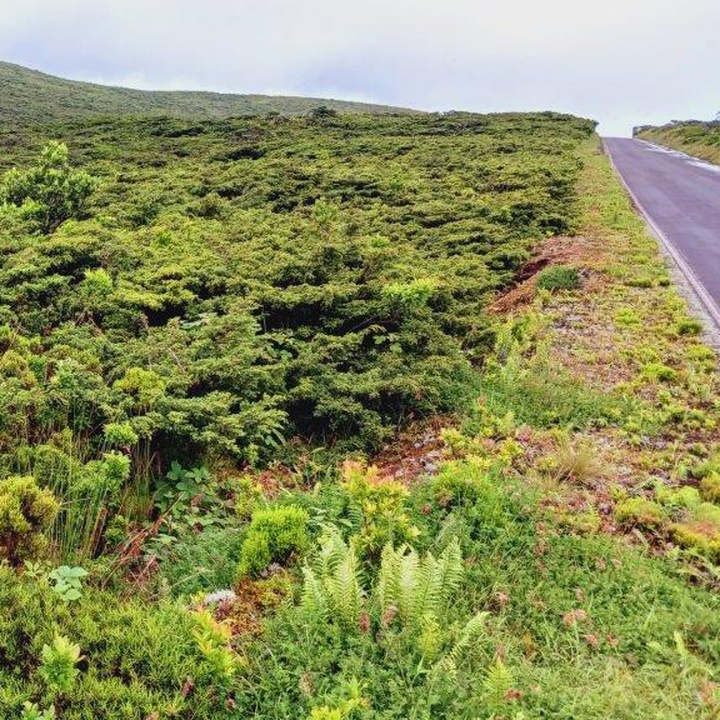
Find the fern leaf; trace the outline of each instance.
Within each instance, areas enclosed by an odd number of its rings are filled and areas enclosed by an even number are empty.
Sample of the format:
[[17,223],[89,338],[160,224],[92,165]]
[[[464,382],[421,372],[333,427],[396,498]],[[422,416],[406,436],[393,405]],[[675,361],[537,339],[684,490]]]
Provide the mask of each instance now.
[[490,613],[483,611],[478,613],[466,623],[457,640],[453,647],[440,662],[444,667],[456,667],[461,657],[463,652],[484,629],[486,620]]
[[304,578],[303,589],[301,599],[301,605],[304,611],[311,617],[324,620],[328,619],[329,613],[329,607],[328,600],[325,589],[322,583],[311,568],[306,565],[302,570]]
[[352,547],[346,551],[345,556],[337,566],[333,574],[326,578],[325,586],[332,602],[332,608],[342,621],[349,625],[357,625],[359,618],[362,601],[363,593],[359,580],[359,574],[356,553]]
[[505,700],[505,696],[512,687],[513,683],[513,677],[511,672],[504,664],[499,657],[494,664],[489,669],[483,684],[489,703],[496,705],[500,704]]
[[414,615],[415,602],[419,576],[419,569],[420,563],[417,553],[412,549],[406,554],[401,557],[399,562],[398,583],[398,600],[397,604],[401,617],[406,620],[411,620]]
[[381,555],[381,563],[376,586],[376,597],[381,611],[385,611],[388,607],[397,605],[399,596],[399,575],[401,558],[405,551],[405,545],[396,551],[390,542],[383,549]]

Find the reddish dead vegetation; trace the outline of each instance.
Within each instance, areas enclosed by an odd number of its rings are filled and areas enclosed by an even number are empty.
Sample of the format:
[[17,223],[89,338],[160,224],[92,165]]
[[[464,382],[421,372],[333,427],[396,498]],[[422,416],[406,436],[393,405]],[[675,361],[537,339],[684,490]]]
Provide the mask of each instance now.
[[440,436],[441,430],[452,426],[453,422],[449,417],[437,416],[421,423],[415,424],[402,433],[373,459],[372,463],[378,470],[378,479],[396,481],[408,486],[425,476],[435,474],[438,466],[442,459],[444,444]]
[[488,307],[488,311],[495,314],[503,314],[530,303],[535,296],[538,274],[547,267],[553,265],[573,265],[577,267],[592,264],[593,244],[584,237],[573,237],[555,236],[542,243],[533,257],[524,264],[516,275],[514,284],[502,294]]
[[236,599],[232,601],[222,601],[215,610],[215,616],[218,621],[228,621],[233,636],[257,636],[261,634],[263,619],[273,610],[279,606],[291,590],[291,582],[284,570],[267,579],[258,580],[244,579],[235,585]]

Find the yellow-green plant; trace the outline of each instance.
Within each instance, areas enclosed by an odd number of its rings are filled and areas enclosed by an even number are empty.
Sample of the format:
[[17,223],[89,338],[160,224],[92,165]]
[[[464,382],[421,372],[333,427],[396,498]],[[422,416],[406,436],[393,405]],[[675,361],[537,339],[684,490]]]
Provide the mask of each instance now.
[[42,661],[39,671],[51,691],[61,694],[68,693],[72,688],[80,670],[76,667],[81,658],[80,647],[61,635],[56,634],[51,645],[45,644],[42,649]]
[[39,487],[33,477],[13,477],[0,481],[0,559],[5,559],[12,565],[18,565],[27,560],[33,560],[46,548],[47,539],[44,533],[50,526],[59,509],[59,503],[50,491]]
[[358,507],[362,516],[362,524],[357,541],[358,551],[362,557],[376,558],[387,543],[400,543],[412,540],[418,535],[419,531],[412,521],[404,506],[408,492],[406,488],[398,482],[380,478],[377,468],[373,466],[368,467],[363,463],[355,461],[347,461],[343,466],[343,475],[342,486],[348,494],[352,503]]

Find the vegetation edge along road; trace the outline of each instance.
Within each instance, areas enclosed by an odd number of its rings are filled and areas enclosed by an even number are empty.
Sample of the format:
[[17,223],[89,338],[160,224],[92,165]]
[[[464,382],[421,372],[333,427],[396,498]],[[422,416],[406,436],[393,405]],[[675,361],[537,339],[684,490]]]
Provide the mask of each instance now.
[[692,121],[676,122],[663,126],[644,126],[636,129],[635,136],[642,139],[673,149],[715,164],[720,166],[720,120],[711,122]]

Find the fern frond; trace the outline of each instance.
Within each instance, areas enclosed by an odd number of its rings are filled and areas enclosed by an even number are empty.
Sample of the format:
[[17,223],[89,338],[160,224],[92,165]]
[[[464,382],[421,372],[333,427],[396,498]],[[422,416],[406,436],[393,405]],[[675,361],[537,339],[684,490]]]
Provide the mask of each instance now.
[[486,620],[490,613],[483,611],[478,613],[466,623],[455,644],[452,648],[438,664],[445,669],[456,668],[463,652],[484,629]]
[[400,615],[405,620],[410,620],[413,618],[418,584],[420,563],[416,550],[410,549],[410,551],[400,557],[398,571],[397,604]]
[[339,530],[334,526],[327,526],[320,540],[320,548],[316,562],[316,568],[322,578],[331,574],[342,561],[348,552],[348,548]]
[[499,657],[494,664],[489,669],[485,678],[483,685],[488,700],[491,704],[496,705],[503,702],[507,693],[512,687],[514,679],[511,672],[504,664]]
[[330,599],[333,612],[337,614],[343,622],[349,625],[358,625],[363,595],[363,591],[360,584],[357,558],[354,548],[350,547],[331,575],[325,578],[325,588]]
[[442,629],[438,620],[434,614],[427,614],[420,618],[420,632],[417,638],[417,645],[424,661],[433,661],[437,655],[441,647],[443,639]]
[[436,571],[435,583],[438,587],[439,598],[440,602],[444,602],[450,599],[458,588],[463,579],[464,571],[461,549],[456,538],[448,544],[439,557],[437,564]]
[[312,569],[306,565],[302,570],[304,578],[301,600],[301,607],[308,616],[323,620],[327,619],[329,615],[329,604],[325,589],[323,584]]
[[397,605],[399,596],[399,586],[400,564],[401,558],[407,548],[404,545],[397,550],[393,547],[391,543],[387,543],[383,549],[381,555],[381,563],[377,581],[375,594],[381,611],[385,611],[388,607]]

